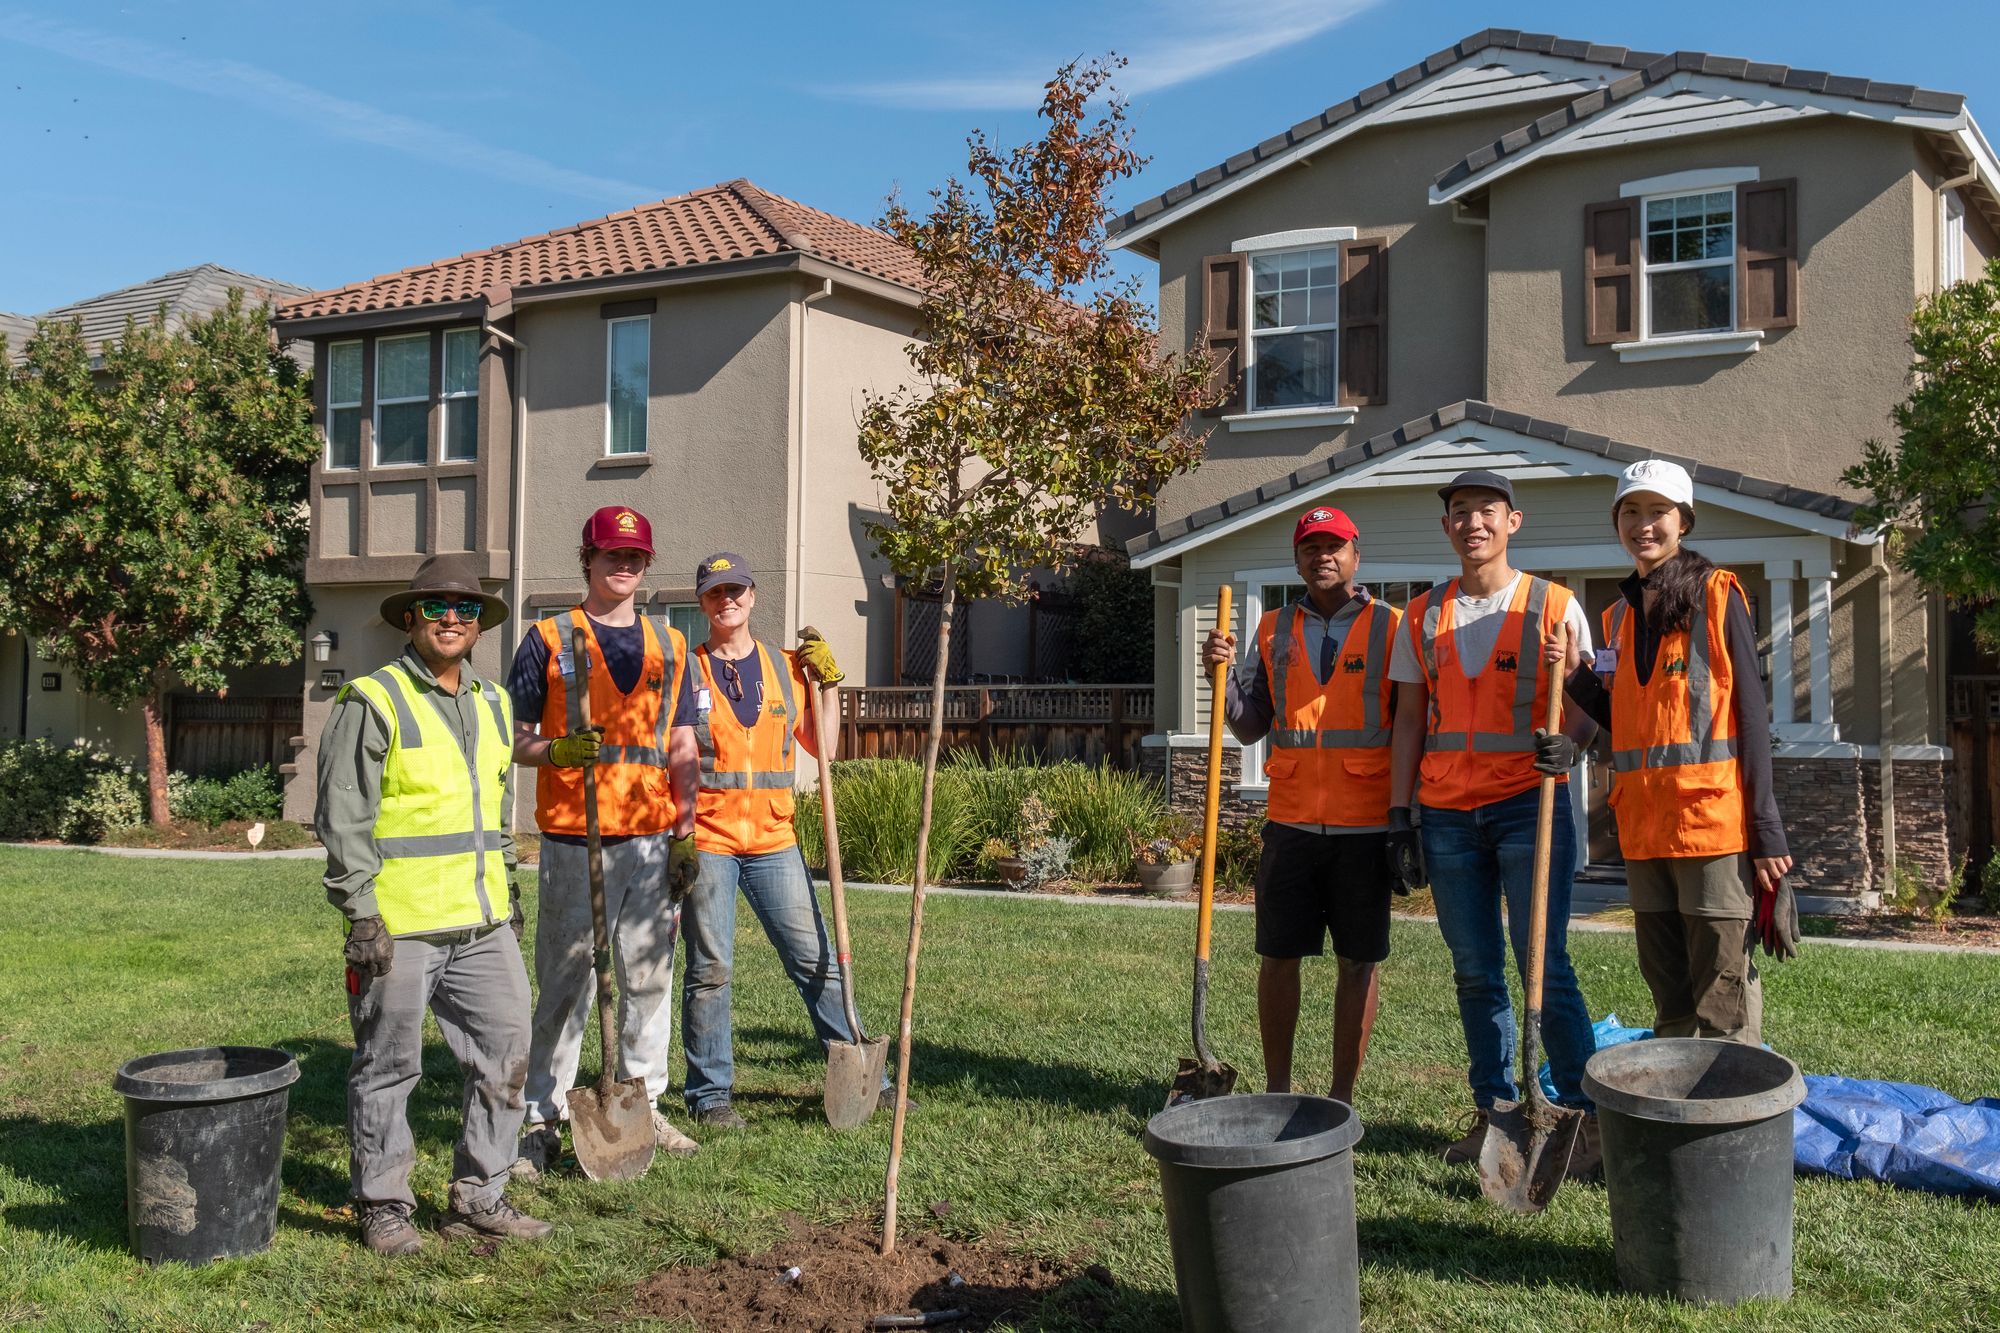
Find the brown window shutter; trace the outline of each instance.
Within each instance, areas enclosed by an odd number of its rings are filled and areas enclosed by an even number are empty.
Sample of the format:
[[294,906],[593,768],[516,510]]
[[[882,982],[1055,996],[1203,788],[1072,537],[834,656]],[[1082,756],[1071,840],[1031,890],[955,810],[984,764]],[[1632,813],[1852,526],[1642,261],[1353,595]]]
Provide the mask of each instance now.
[[1211,386],[1219,390],[1227,385],[1227,398],[1203,412],[1206,417],[1242,411],[1245,403],[1244,367],[1248,317],[1248,267],[1246,255],[1233,253],[1209,256],[1203,260],[1202,308],[1202,329],[1210,355],[1218,360]]
[[1585,242],[1584,257],[1585,320],[1584,341],[1588,344],[1605,344],[1638,338],[1636,288],[1639,252],[1639,207],[1635,198],[1586,205],[1584,221]]
[[1737,191],[1737,269],[1738,326],[1743,329],[1770,329],[1794,327],[1799,323],[1798,239],[1795,179],[1740,184]]
[[1386,313],[1387,309],[1386,254],[1389,242],[1387,237],[1363,237],[1340,243],[1339,294],[1338,404],[1342,406],[1380,405],[1387,402],[1386,377]]

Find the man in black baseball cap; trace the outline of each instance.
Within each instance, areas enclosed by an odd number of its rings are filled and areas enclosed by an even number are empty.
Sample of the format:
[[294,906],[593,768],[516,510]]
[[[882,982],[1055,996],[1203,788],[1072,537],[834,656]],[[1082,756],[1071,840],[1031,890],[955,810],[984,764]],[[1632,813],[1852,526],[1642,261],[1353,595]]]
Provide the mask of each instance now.
[[1461,472],[1437,492],[1449,510],[1454,493],[1462,490],[1475,489],[1495,492],[1504,499],[1509,510],[1518,512],[1511,480],[1498,473],[1484,469],[1474,469]]

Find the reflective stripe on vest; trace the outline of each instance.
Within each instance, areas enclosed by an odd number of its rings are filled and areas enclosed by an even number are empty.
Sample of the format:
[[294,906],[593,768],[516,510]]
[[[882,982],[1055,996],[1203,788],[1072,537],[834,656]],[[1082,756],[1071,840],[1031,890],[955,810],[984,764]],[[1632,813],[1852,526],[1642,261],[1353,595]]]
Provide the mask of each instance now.
[[[382,794],[372,831],[381,866],[373,882],[377,906],[391,935],[425,934],[495,924],[505,918],[504,779],[512,760],[511,703],[495,683],[473,677],[463,684],[487,705],[476,709],[472,752],[459,747],[443,692],[423,683],[398,662],[348,684],[390,724],[391,738],[382,778]],[[421,719],[434,716],[439,732]],[[421,693],[429,707],[412,702]]]
[[[1390,744],[1390,731],[1382,719],[1381,685],[1388,652],[1391,615],[1374,613],[1374,603],[1357,614],[1370,616],[1363,684],[1363,726],[1359,729],[1302,729],[1275,727],[1268,735],[1275,748],[1365,748]],[[1287,701],[1289,667],[1295,642],[1302,639],[1297,630],[1304,612],[1300,603],[1294,603],[1280,611],[1273,637],[1270,675],[1275,718],[1281,721],[1290,717]]]
[[[709,716],[715,706],[729,707],[729,701],[715,697],[720,693],[708,664],[713,654],[702,653],[704,677],[710,681],[711,710],[698,713],[695,729],[700,758],[700,787],[712,790],[733,790],[791,788],[794,783],[792,764],[793,732],[799,718],[789,669],[777,670],[763,643],[754,643],[754,650],[761,685],[767,686],[772,676],[777,678],[785,726],[781,752],[784,768],[762,771],[717,771],[717,755]],[[757,725],[762,726],[767,718],[761,715]]]
[[[1543,667],[1539,645],[1539,629],[1550,586],[1546,580],[1530,576],[1517,647],[1511,735],[1492,732],[1443,732],[1435,729],[1440,717],[1437,700],[1435,647],[1441,608],[1437,601],[1427,606],[1423,622],[1422,655],[1431,686],[1433,727],[1426,737],[1426,751],[1467,751],[1492,754],[1533,752],[1535,745],[1532,733],[1539,724],[1534,715],[1534,704]],[[1455,599],[1457,580],[1446,585],[1448,597]],[[1501,650],[1497,637],[1491,653],[1496,656]],[[1431,597],[1438,597],[1434,586]]]
[[[1613,772],[1630,772],[1641,768],[1658,769],[1734,759],[1740,756],[1740,742],[1736,736],[1716,737],[1709,644],[1709,613],[1707,595],[1697,602],[1690,618],[1686,656],[1691,740],[1612,751]],[[1622,599],[1610,608],[1607,638],[1618,644],[1630,603]],[[1627,656],[1622,648],[1618,659],[1623,662]],[[1637,680],[1635,659],[1633,682]]]
[[704,648],[693,654],[708,705],[698,711],[695,731],[701,759],[695,836],[698,849],[716,854],[761,855],[793,847],[794,732],[800,721],[790,658],[757,642],[753,653],[735,664],[739,678],[755,675],[759,687],[758,716],[746,728],[721,690],[716,667],[720,660]]
[[1388,820],[1390,772],[1386,665],[1400,613],[1371,598],[1358,608],[1323,681],[1308,659],[1302,627],[1305,611],[1298,603],[1267,614],[1258,622],[1257,639],[1273,708],[1272,748],[1264,760],[1268,817],[1277,822],[1323,829],[1380,827]]

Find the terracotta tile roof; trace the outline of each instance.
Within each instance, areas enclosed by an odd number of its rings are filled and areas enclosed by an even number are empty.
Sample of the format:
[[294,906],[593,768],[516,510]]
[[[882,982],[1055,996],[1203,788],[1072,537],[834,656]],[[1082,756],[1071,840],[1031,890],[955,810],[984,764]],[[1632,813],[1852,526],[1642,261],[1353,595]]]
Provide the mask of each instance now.
[[909,288],[921,285],[921,270],[913,255],[882,232],[767,192],[740,179],[549,232],[310,295],[283,306],[277,314],[281,322],[467,301],[493,288],[531,289],[539,285],[658,271],[790,253],[813,256]]
[[1684,465],[1697,483],[1851,524],[1859,508],[1854,501],[1751,476],[1686,457],[1669,454],[1515,412],[1478,400],[1462,400],[1317,460],[1278,479],[1172,521],[1125,543],[1128,556],[1136,557],[1251,509],[1277,501],[1337,474],[1463,422],[1472,421],[1593,454],[1622,465],[1648,458],[1664,458]]

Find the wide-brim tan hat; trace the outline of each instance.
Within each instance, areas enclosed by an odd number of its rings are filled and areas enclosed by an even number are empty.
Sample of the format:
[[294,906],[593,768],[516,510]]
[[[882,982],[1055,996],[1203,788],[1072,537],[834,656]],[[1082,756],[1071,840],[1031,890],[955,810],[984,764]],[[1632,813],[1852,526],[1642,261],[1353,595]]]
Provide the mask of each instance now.
[[509,617],[509,609],[501,597],[482,588],[473,559],[466,554],[442,554],[429,557],[416,571],[409,589],[392,594],[381,603],[380,612],[385,622],[395,628],[401,629],[403,615],[414,603],[427,597],[478,597],[483,604],[478,626],[484,631],[502,623]]

